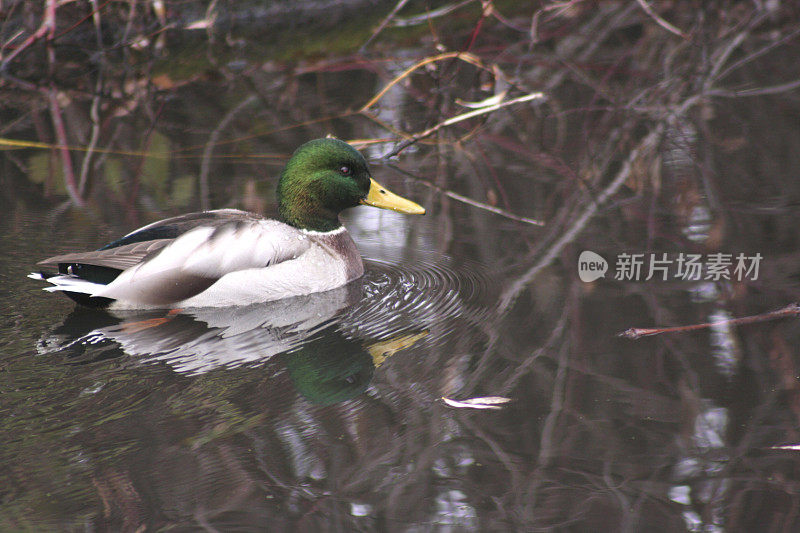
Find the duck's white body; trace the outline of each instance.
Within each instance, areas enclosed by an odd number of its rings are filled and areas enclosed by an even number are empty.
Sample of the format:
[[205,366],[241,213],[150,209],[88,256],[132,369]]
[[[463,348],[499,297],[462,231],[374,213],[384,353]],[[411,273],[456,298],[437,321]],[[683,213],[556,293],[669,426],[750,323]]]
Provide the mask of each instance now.
[[[78,277],[68,265],[63,274],[44,278],[41,274],[32,274],[36,279],[44,279],[53,285],[45,290],[75,293],[114,300],[109,306],[115,309],[209,307],[245,305],[330,290],[350,282],[363,274],[363,263],[354,242],[343,226],[327,233],[295,228],[279,221],[261,218],[250,213],[228,209],[178,217],[136,230],[120,240],[134,242],[99,251],[59,256],[41,262],[46,265],[58,265],[62,272],[65,265],[81,264],[118,269],[122,272],[111,282],[104,285]],[[173,239],[135,240],[138,235],[151,235],[155,230],[187,222],[187,216],[195,225]]]

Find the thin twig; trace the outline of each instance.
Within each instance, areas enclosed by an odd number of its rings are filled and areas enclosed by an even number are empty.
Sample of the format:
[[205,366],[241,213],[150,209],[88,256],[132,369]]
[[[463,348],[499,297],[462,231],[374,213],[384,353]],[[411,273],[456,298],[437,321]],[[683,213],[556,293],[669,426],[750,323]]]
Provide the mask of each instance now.
[[467,417],[462,417],[459,422],[472,432],[476,437],[486,443],[510,475],[510,485],[513,490],[521,486],[522,481],[519,464],[504,450],[502,446],[493,439],[486,433],[480,429],[480,426]]
[[81,207],[85,206],[85,202],[81,196],[76,185],[76,181],[70,152],[68,147],[66,131],[62,118],[56,90],[53,86],[48,93],[48,97],[51,117],[55,134],[59,144],[58,150],[61,158],[63,172],[66,189],[74,204]]
[[715,80],[720,80],[724,78],[729,74],[739,68],[762,56],[775,48],[787,43],[799,35],[800,35],[800,27],[780,39],[772,42],[758,50],[734,62],[722,71],[715,75]]
[[500,208],[481,202],[477,201],[454,192],[442,188],[425,180],[420,178],[409,172],[391,164],[386,165],[392,169],[429,188],[457,201],[488,211],[513,220],[539,226],[544,225],[544,222],[526,217],[516,215]]
[[755,17],[747,23],[747,27],[727,42],[720,52],[712,54],[711,60],[713,62],[704,83],[704,89],[710,90],[713,83],[717,80],[720,73],[730,57],[737,48],[749,37],[751,33],[766,17],[766,13]]
[[5,71],[7,67],[14,58],[38,40],[44,37],[51,41],[54,38],[57,2],[56,0],[47,0],[45,8],[42,22],[39,28],[9,54],[0,64],[0,72]]
[[733,89],[729,90],[721,89],[714,89],[706,92],[705,95],[712,96],[730,98],[759,96],[777,94],[791,91],[800,88],[800,79],[785,83],[771,86],[749,89],[743,89],[739,90]]
[[718,53],[714,54],[712,67],[705,80],[705,84],[708,88],[716,79],[717,75],[726,63],[730,56],[749,35],[749,30],[745,30],[736,35],[734,38],[727,42],[725,47]]
[[361,47],[359,50],[362,54],[372,41],[381,33],[400,10],[404,7],[408,0],[399,0],[399,1],[388,15],[384,18],[376,29],[373,33]]
[[619,171],[609,185],[603,189],[597,197],[586,205],[582,212],[576,215],[573,222],[547,250],[542,257],[521,276],[504,290],[500,298],[499,312],[501,313],[510,308],[520,293],[538,274],[542,269],[549,265],[554,258],[558,256],[566,245],[571,242],[582,232],[586,225],[597,213],[601,205],[611,198],[630,177],[635,163],[642,153],[655,147],[661,139],[666,125],[666,120],[656,126],[629,154]]
[[618,334],[616,336],[635,340],[645,336],[651,336],[666,333],[671,333],[692,331],[724,325],[741,325],[761,322],[783,318],[791,316],[800,316],[800,305],[793,303],[781,309],[758,315],[725,320],[714,322],[663,328],[630,328]]
[[414,144],[420,140],[429,136],[443,128],[477,116],[493,112],[502,108],[515,104],[544,98],[544,94],[540,92],[536,92],[506,101],[484,107],[451,117],[419,133],[412,135],[383,157],[387,158],[394,157],[406,148]]
[[422,67],[432,63],[449,59],[457,58],[479,67],[486,69],[478,58],[472,54],[460,52],[448,52],[434,56],[428,57],[415,63],[393,79],[371,99],[359,109],[359,113],[367,110],[380,100],[392,87],[409,76],[415,71]]
[[393,24],[397,27],[407,27],[427,23],[434,19],[447,15],[469,4],[476,2],[476,0],[464,0],[461,2],[447,5],[442,7],[419,15],[403,18],[396,18]]
[[[99,140],[100,129],[99,106],[101,93],[103,85],[103,74],[106,60],[104,47],[102,39],[102,23],[100,9],[97,4],[97,0],[92,0],[93,9],[93,20],[97,45],[104,68],[99,68],[95,88],[95,93],[93,97],[89,115],[92,123],[90,138],[81,166],[78,183],[78,192],[81,197],[84,195],[87,182],[89,169]],[[109,2],[105,2],[104,6]]]
[[218,125],[212,132],[203,150],[199,178],[199,183],[201,207],[204,211],[210,209],[208,177],[210,169],[211,158],[214,149],[218,142],[221,133],[241,110],[253,103],[258,97],[253,94],[237,105],[225,115]]
[[668,31],[683,38],[689,40],[689,35],[682,31],[659,16],[645,0],[637,0],[637,2],[648,15],[655,20],[657,24],[658,24]]
[[492,6],[491,1],[482,0],[483,5],[481,14],[471,33],[467,44],[463,50],[468,53],[473,47],[482,28],[484,22],[487,17],[492,11]]
[[567,389],[566,379],[568,371],[570,354],[569,343],[566,342],[561,345],[558,356],[558,364],[554,380],[550,405],[550,409],[545,419],[541,434],[539,452],[537,459],[537,465],[541,468],[547,467],[554,457],[555,449],[558,445],[555,434],[556,425],[563,411]]
[[98,14],[113,0],[106,0],[101,6],[97,6],[96,0],[92,0],[93,10],[86,15],[75,22],[73,24],[56,35],[54,35],[53,39],[57,39],[69,33],[82,24],[82,23],[90,18],[94,18],[94,22],[97,26],[98,20]]
[[513,372],[509,378],[505,381],[499,390],[499,394],[507,395],[517,387],[520,381],[530,370],[530,369],[540,357],[551,352],[554,348],[557,341],[561,340],[566,326],[572,310],[569,305],[564,305],[560,317],[551,331],[546,341],[529,356],[513,368]]
[[99,105],[100,97],[99,95],[101,82],[98,77],[97,88],[97,93],[93,98],[90,110],[90,117],[92,124],[90,140],[88,145],[82,163],[78,183],[78,192],[80,196],[84,195],[88,178],[89,169],[99,140],[100,130]]
[[145,161],[147,159],[150,145],[152,141],[153,134],[156,130],[156,125],[164,109],[165,103],[166,102],[162,101],[159,108],[156,112],[151,123],[142,138],[141,149],[139,152],[143,155],[139,159],[135,170],[133,173],[133,178],[131,188],[128,193],[128,197],[125,205],[127,214],[130,221],[136,221],[137,212],[134,208],[140,194],[138,194],[141,182],[141,176]]

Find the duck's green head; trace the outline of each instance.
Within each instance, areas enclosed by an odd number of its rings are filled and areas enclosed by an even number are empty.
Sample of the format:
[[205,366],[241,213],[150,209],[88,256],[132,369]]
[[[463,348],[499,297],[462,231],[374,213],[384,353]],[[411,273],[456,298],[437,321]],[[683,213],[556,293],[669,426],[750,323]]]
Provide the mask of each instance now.
[[363,156],[349,144],[334,138],[324,138],[310,141],[299,147],[288,162],[281,175],[278,185],[277,193],[279,212],[282,219],[295,227],[317,231],[331,231],[340,227],[339,214],[343,209],[363,204],[410,214],[425,214],[424,208],[391,192],[371,178],[367,163]]

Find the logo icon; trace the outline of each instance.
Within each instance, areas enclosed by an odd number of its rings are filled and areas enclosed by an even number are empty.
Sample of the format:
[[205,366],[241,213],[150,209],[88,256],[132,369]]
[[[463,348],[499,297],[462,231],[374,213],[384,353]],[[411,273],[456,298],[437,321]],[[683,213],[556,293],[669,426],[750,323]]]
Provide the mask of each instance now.
[[592,282],[604,276],[608,269],[608,263],[603,257],[596,253],[588,250],[581,252],[578,261],[578,275],[582,282]]

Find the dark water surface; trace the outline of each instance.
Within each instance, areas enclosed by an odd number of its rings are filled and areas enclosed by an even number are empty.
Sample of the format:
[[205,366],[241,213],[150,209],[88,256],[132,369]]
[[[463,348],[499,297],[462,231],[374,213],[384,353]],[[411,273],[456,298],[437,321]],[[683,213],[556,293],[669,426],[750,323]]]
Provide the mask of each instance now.
[[[717,66],[731,42],[716,17],[670,11],[673,22],[695,34],[686,42],[660,27],[632,2],[606,2],[603,8],[541,13],[541,43],[528,39],[534,8],[508,1],[506,25],[489,16],[475,38],[477,8],[435,21],[439,28],[383,35],[360,57],[340,42],[322,51],[312,29],[281,39],[228,27],[208,35],[172,30],[144,50],[108,49],[121,62],[105,65],[80,39],[55,49],[66,61],[48,75],[43,50],[32,49],[29,63],[14,63],[2,85],[0,138],[46,143],[0,152],[0,531],[793,531],[800,528],[800,452],[773,447],[800,443],[800,329],[794,316],[736,326],[725,320],[774,311],[798,300],[800,265],[800,97],[796,89],[734,94],[797,79],[799,49],[785,11],[762,17],[749,2],[739,14],[740,45]],[[269,213],[280,166],[299,143],[330,133],[347,140],[398,140],[396,132],[418,132],[506,89],[511,98],[541,89],[546,97],[451,126],[404,151],[393,164],[425,184],[379,161],[395,143],[361,143],[378,181],[427,207],[425,218],[358,207],[344,218],[367,263],[364,278],[333,292],[239,308],[111,313],[81,309],[26,277],[37,261],[58,253],[93,249],[147,222],[195,209],[233,207]],[[366,114],[352,114],[415,61],[471,42],[475,56],[505,73],[465,62],[433,63],[396,85]],[[609,263],[605,277],[586,283],[579,278],[579,256],[592,250]],[[616,335],[632,327],[664,327],[712,322],[703,329],[631,339]],[[71,202],[63,158],[56,117],[64,123],[75,181],[87,184]],[[459,409],[443,402],[488,396],[511,398],[503,409]],[[459,201],[463,196],[547,224],[538,227]],[[620,270],[629,254],[644,254],[640,272]],[[703,266],[694,277],[678,270],[692,253]],[[739,254],[749,267],[760,253],[759,272],[735,269]],[[351,39],[364,43],[381,17]],[[129,38],[152,29],[133,24]],[[158,25],[148,10],[141,24]],[[724,276],[712,270],[728,261]]]

